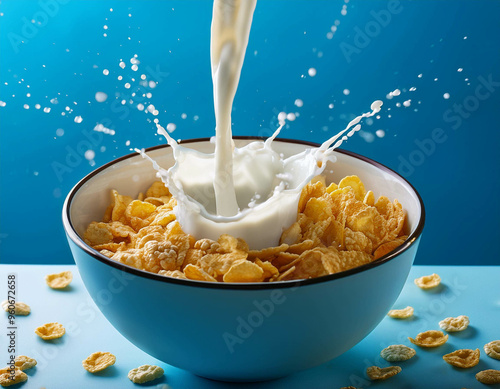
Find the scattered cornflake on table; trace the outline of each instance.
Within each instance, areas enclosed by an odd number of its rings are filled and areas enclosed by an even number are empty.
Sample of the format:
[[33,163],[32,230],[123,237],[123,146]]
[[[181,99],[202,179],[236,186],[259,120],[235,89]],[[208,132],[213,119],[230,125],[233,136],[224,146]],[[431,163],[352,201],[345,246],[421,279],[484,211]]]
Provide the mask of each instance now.
[[37,363],[38,362],[34,359],[23,355],[20,355],[15,358],[15,367],[22,371],[33,368]]
[[9,304],[9,300],[6,300],[1,303],[2,309],[11,314],[9,306],[14,307],[14,314],[18,316],[25,316],[30,314],[31,310],[29,305],[25,303],[21,302],[16,302],[13,304]]
[[68,286],[71,282],[73,277],[71,271],[65,271],[60,273],[47,275],[45,278],[47,285],[53,289],[62,289]]
[[462,315],[459,316],[455,318],[453,317],[448,317],[439,322],[439,324],[440,328],[448,332],[457,332],[465,330],[468,326],[470,322],[468,316]]
[[437,274],[433,273],[433,274],[425,276],[423,276],[414,280],[415,284],[422,289],[429,289],[437,287],[440,283],[441,282],[441,278]]
[[0,385],[4,387],[6,387],[27,381],[28,377],[27,374],[22,371],[18,369],[14,369],[14,379],[12,379],[12,376],[10,368],[6,367],[1,369],[0,370]]
[[143,365],[141,366],[130,370],[128,374],[128,378],[134,383],[141,384],[152,381],[156,379],[161,377],[164,373],[164,371],[161,367],[153,365]]
[[391,345],[382,350],[380,354],[384,359],[390,362],[395,362],[404,361],[410,359],[417,354],[414,349],[404,345],[399,344],[397,345]]
[[397,366],[390,366],[385,368],[381,368],[377,366],[372,366],[367,368],[366,373],[370,380],[384,380],[393,376],[401,372],[401,367]]
[[404,319],[412,317],[414,313],[414,308],[410,306],[405,307],[407,308],[402,309],[398,309],[390,310],[387,315],[392,318],[400,319]]
[[500,384],[500,370],[488,369],[489,370],[484,370],[477,373],[475,377],[481,383],[489,385]]
[[447,333],[446,335],[441,331],[434,330],[430,330],[418,334],[415,339],[410,337],[408,338],[412,343],[421,347],[431,348],[440,346],[444,344],[448,339],[449,335]]
[[114,364],[117,358],[112,354],[108,352],[94,352],[88,357],[82,361],[82,364],[85,369],[91,373],[95,373],[103,370]]
[[484,345],[484,350],[486,354],[490,357],[495,359],[500,360],[500,340],[494,340]]
[[65,328],[60,324],[56,322],[52,323],[48,323],[36,328],[35,333],[43,339],[46,340],[50,340],[62,337],[65,333]]
[[480,353],[479,349],[474,350],[470,349],[461,349],[445,355],[444,354],[443,358],[446,362],[453,366],[461,368],[470,368],[476,366],[479,362],[480,357]]

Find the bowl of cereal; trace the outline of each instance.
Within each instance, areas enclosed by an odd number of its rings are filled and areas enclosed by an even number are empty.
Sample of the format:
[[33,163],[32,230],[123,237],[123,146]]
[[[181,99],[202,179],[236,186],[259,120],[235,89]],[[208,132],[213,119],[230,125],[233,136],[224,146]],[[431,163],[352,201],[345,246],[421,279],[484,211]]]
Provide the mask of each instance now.
[[[422,200],[412,185],[395,172],[374,161],[350,152],[337,150],[335,163],[328,163],[321,177],[316,177],[303,190],[297,205],[297,219],[284,232],[275,247],[254,250],[242,240],[225,233],[216,240],[185,234],[175,216],[176,200],[158,179],[149,161],[136,154],[127,155],[98,168],[80,181],[68,195],[63,208],[63,222],[73,256],[88,292],[109,322],[126,338],[141,349],[164,362],[207,378],[228,381],[259,381],[277,378],[321,364],[340,355],[358,343],[378,325],[396,300],[403,287],[416,254],[424,224],[425,214]],[[285,156],[295,155],[317,144],[300,141],[280,139],[273,142],[273,149]],[[165,169],[174,164],[171,147],[158,145],[145,151]],[[212,152],[214,145],[207,139],[183,141],[186,146],[202,152]],[[237,146],[248,144],[256,138],[234,138]]]

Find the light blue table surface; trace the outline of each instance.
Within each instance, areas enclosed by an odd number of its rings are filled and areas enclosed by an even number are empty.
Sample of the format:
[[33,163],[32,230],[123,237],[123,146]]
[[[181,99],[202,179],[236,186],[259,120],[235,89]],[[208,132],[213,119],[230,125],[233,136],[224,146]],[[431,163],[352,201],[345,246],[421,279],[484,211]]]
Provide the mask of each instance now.
[[[89,296],[75,266],[45,265],[0,265],[0,288],[6,297],[7,274],[17,273],[18,300],[30,304],[32,311],[30,315],[16,317],[18,353],[33,357],[39,362],[36,367],[25,372],[30,376],[27,382],[13,387],[54,389],[61,388],[139,388],[126,377],[129,370],[143,364],[157,364],[165,370],[164,377],[145,386],[158,389],[193,388],[289,388],[338,388],[351,385],[361,388],[476,388],[487,387],[475,380],[475,373],[485,369],[500,369],[500,361],[484,355],[483,344],[500,338],[500,267],[414,266],[403,290],[394,307],[403,308],[410,304],[416,310],[412,320],[398,320],[386,317],[374,331],[355,347],[336,359],[315,368],[275,381],[253,384],[240,384],[222,383],[203,379],[154,359],[131,344],[108,323]],[[402,372],[386,381],[370,382],[365,375],[365,367],[373,365],[386,366],[391,365],[379,356],[380,350],[391,344],[411,344],[407,338],[425,330],[439,329],[438,323],[442,318],[468,314],[471,324],[467,330],[450,335],[447,344],[434,349],[422,349],[415,346],[418,355],[408,361],[398,363],[402,368]],[[477,366],[464,370],[452,367],[442,360],[442,355],[461,348],[481,349],[481,360]],[[81,361],[95,351],[109,351],[117,356],[115,365],[98,375],[89,374],[81,367]],[[55,321],[62,323],[67,332],[59,341],[45,342],[33,333],[36,326]],[[59,291],[50,289],[45,283],[44,275],[71,269],[74,277],[69,290]],[[413,278],[436,272],[442,277],[442,286],[436,290],[424,291],[414,285]],[[7,362],[7,315],[1,315],[2,335],[0,361]]]

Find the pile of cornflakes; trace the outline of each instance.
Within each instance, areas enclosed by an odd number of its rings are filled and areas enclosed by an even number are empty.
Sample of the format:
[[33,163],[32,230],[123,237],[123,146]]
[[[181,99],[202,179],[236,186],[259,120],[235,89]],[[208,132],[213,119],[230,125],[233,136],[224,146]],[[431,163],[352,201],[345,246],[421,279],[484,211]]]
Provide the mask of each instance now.
[[84,235],[85,242],[101,253],[112,259],[135,268],[171,277],[201,281],[224,282],[268,282],[314,278],[347,270],[370,262],[390,252],[403,243],[407,237],[404,233],[405,213],[401,204],[396,199],[392,202],[384,195],[375,200],[374,192],[366,190],[358,176],[347,176],[338,183],[326,186],[324,177],[318,176],[303,189],[299,200],[297,221],[282,234],[279,246],[251,251],[244,240],[228,235],[221,235],[217,241],[206,239],[197,240],[191,235],[184,233],[173,212],[176,201],[162,182],[154,182],[145,194],[140,193],[136,200],[112,190],[111,203],[106,211],[102,222],[92,222]]

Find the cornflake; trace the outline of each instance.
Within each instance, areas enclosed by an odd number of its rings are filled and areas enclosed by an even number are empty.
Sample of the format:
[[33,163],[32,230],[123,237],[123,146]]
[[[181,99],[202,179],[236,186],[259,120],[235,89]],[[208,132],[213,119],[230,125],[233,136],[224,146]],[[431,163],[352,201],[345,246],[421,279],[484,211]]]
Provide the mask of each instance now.
[[71,282],[73,277],[71,271],[65,271],[60,273],[47,275],[45,278],[47,285],[53,289],[62,289],[68,286]]
[[453,366],[461,368],[470,368],[476,366],[479,362],[480,357],[480,353],[479,349],[474,350],[468,349],[461,349],[445,355],[444,354],[443,358],[446,362]]
[[117,358],[112,354],[108,352],[94,352],[88,357],[82,361],[82,364],[85,369],[91,373],[99,372],[114,364]]
[[[14,314],[20,316],[24,316],[29,315],[31,311],[30,306],[22,302],[16,302],[12,305],[14,305]],[[1,303],[2,308],[7,312],[10,313],[8,300],[6,300]]]
[[407,308],[401,309],[390,310],[387,315],[393,318],[400,319],[405,319],[413,316],[414,312],[414,308],[410,306],[405,307]]
[[433,273],[433,274],[425,276],[423,276],[414,280],[415,284],[422,289],[429,289],[437,287],[440,283],[441,282],[441,278],[437,274]]
[[15,357],[15,367],[22,371],[29,369],[33,367],[38,363],[35,359],[22,355]]
[[131,381],[135,383],[140,384],[155,380],[163,375],[165,371],[161,367],[153,365],[144,365],[133,369],[128,372],[128,377]]
[[500,370],[489,369],[487,370],[483,370],[476,374],[476,379],[481,383],[489,385],[500,384]]
[[377,366],[372,366],[367,368],[366,373],[370,380],[384,380],[393,376],[401,372],[401,367],[397,366],[390,366],[385,368],[381,368]]
[[414,344],[419,346],[428,348],[437,347],[443,345],[448,339],[448,334],[445,335],[443,332],[435,330],[430,330],[418,334],[415,339],[409,337],[408,339]]
[[105,213],[102,221],[90,223],[83,237],[86,243],[105,256],[123,264],[168,277],[211,282],[272,282],[313,278],[345,271],[369,263],[404,243],[408,237],[404,234],[403,227],[406,216],[401,204],[397,200],[391,201],[383,195],[376,199],[373,191],[367,191],[358,176],[349,176],[326,187],[324,176],[316,176],[303,188],[299,198],[296,221],[282,233],[278,246],[252,251],[244,240],[225,234],[221,235],[217,241],[204,238],[198,240],[183,231],[173,211],[177,203],[163,183],[159,181],[155,182],[135,199],[121,195],[115,190],[111,190],[111,202]]
[[496,340],[488,343],[484,345],[484,350],[487,355],[492,358],[500,360],[500,340]]
[[387,361],[392,362],[404,361],[409,359],[416,355],[416,351],[414,349],[404,345],[398,344],[400,345],[393,345],[389,346],[381,351],[380,355]]
[[1,369],[0,370],[0,385],[4,387],[6,387],[27,381],[28,377],[27,374],[20,370],[16,368],[14,372],[14,378],[12,381],[11,377],[12,377],[10,368],[6,367]]
[[56,322],[52,323],[48,323],[35,329],[35,333],[43,339],[45,340],[49,340],[58,338],[62,337],[65,333],[65,331],[64,327],[60,324]]
[[464,315],[459,315],[461,316],[455,317],[457,318],[451,317],[446,318],[439,322],[439,324],[440,328],[448,332],[456,332],[465,330],[468,326],[470,321],[468,317]]

